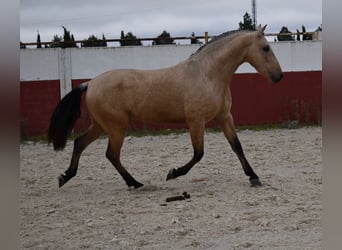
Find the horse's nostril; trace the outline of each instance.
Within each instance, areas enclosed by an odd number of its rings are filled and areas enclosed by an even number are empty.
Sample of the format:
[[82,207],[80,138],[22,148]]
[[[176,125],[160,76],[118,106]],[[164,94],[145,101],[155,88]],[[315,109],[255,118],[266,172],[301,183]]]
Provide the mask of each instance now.
[[271,77],[272,81],[275,83],[279,82],[283,77],[283,73],[279,73],[281,74],[272,74]]

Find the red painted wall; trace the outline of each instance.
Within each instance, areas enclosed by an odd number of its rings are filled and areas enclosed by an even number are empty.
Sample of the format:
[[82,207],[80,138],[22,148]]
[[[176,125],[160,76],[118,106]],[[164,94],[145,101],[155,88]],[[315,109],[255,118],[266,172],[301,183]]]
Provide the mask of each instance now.
[[60,99],[60,93],[59,80],[49,80],[45,81],[26,81],[20,83],[20,115],[21,135],[22,137],[31,136],[37,136],[46,134],[48,128],[49,122],[50,117],[57,103]]
[[280,82],[275,84],[267,81],[259,74],[235,74],[233,80],[231,87],[233,103],[232,112],[236,124],[243,125],[249,125],[273,123],[280,123],[287,120],[298,120],[302,123],[309,124],[317,124],[321,122],[322,84],[322,71],[313,71],[309,72],[288,72],[284,73],[284,77]]
[[[276,84],[271,83],[266,80],[259,74],[235,74],[231,87],[233,102],[232,111],[236,125],[250,125],[280,123],[287,120],[298,120],[302,123],[309,124],[321,124],[322,82],[322,71],[311,71],[309,72],[285,72],[283,80]],[[21,116],[22,134],[29,136],[34,136],[46,134],[50,116],[60,97],[59,90],[59,80],[54,81],[39,81],[21,82],[20,86],[21,92]],[[184,124],[146,124],[136,121],[131,124],[131,129],[135,130],[144,129],[175,128],[182,128],[187,126]],[[86,108],[83,95],[81,110],[82,114],[75,126],[74,132],[83,132],[89,125],[89,115]],[[72,80],[72,88],[76,87],[88,79]],[[215,123],[210,122],[209,126],[215,126]]]

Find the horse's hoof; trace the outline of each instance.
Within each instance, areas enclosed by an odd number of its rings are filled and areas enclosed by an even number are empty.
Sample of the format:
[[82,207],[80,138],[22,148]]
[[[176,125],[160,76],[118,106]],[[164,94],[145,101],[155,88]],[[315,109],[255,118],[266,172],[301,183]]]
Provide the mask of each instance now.
[[251,185],[251,187],[258,187],[262,186],[262,184],[260,180],[258,179],[250,179]]
[[175,175],[176,169],[173,168],[172,170],[171,168],[168,174],[166,179],[167,181],[171,179],[174,179],[175,177]]
[[133,179],[128,182],[126,182],[127,185],[129,189],[133,188],[136,189],[141,187],[144,186],[143,184]]
[[60,175],[58,178],[59,189],[60,188],[66,183],[66,182],[63,176],[64,175]]
[[137,182],[133,185],[135,189],[139,188],[143,186],[145,186],[141,183]]

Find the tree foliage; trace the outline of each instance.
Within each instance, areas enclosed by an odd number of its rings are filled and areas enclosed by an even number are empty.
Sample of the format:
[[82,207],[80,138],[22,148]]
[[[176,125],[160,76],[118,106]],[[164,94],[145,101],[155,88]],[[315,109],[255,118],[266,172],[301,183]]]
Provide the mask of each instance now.
[[164,30],[157,38],[153,40],[152,44],[155,45],[173,44],[175,44],[174,41],[174,39],[172,39],[170,33],[168,33],[168,32]]
[[62,27],[64,31],[63,37],[61,36],[55,35],[52,40],[53,44],[50,45],[50,48],[54,48],[58,47],[63,48],[73,47],[77,47],[73,34],[63,26]]
[[239,22],[239,30],[253,30],[251,31],[255,30],[253,23],[253,21],[249,13],[247,12],[246,12],[243,17],[243,22]]
[[277,37],[278,41],[292,41],[294,40],[294,36],[293,36],[289,34],[282,35],[280,34],[288,33],[292,33],[291,30],[290,32],[286,26],[283,26],[280,31],[279,33],[280,33]]
[[137,38],[132,32],[128,32],[125,36],[123,29],[121,32],[121,37],[120,45],[123,46],[140,46],[142,45],[141,40],[137,39]]
[[107,46],[106,39],[103,34],[102,39],[98,39],[95,35],[91,35],[81,43],[81,47],[105,47]]
[[52,41],[52,45],[51,43],[50,48],[53,48],[62,47],[63,39],[60,35],[59,37],[56,33],[56,36],[55,34]]
[[[54,35],[51,45],[45,44],[45,48],[54,48],[59,47],[63,48],[72,47],[77,47],[74,36],[66,27],[62,26],[64,32],[62,36]],[[302,32],[297,29],[297,34],[298,35],[294,36],[290,34],[280,35],[285,33],[293,33],[285,26],[282,27],[277,37],[278,41],[286,41],[301,40],[301,33],[306,33],[306,29],[304,25],[302,25]],[[106,39],[104,35],[102,35],[102,39],[98,38],[94,35],[91,35],[81,43],[81,47],[106,47],[107,45]],[[121,31],[121,37],[120,46],[137,46],[142,45],[141,39],[138,39],[132,32],[128,32],[125,36],[124,31]],[[170,33],[164,30],[160,35],[153,40],[152,45],[175,44],[174,40],[171,36]],[[239,23],[239,30],[255,30],[251,16],[247,11],[243,16],[243,21]],[[192,32],[190,40],[191,44],[197,44],[202,42],[195,38],[195,32]],[[313,35],[311,34],[302,34],[302,40],[313,40]],[[37,37],[37,48],[42,48],[42,45],[40,35],[38,30]],[[322,31],[322,24],[314,31]],[[24,43],[20,42],[20,48],[26,48]]]
[[77,47],[73,34],[71,34],[69,30],[67,30],[63,25],[62,27],[64,31],[63,40],[63,48],[72,47]]
[[40,35],[38,31],[37,36],[37,48],[42,48]]
[[102,36],[103,46],[107,47],[107,43],[106,38],[104,35],[104,33]]
[[[303,40],[312,40],[313,38],[312,34],[303,34]],[[305,33],[306,31],[306,29],[304,25],[302,25],[302,32]]]

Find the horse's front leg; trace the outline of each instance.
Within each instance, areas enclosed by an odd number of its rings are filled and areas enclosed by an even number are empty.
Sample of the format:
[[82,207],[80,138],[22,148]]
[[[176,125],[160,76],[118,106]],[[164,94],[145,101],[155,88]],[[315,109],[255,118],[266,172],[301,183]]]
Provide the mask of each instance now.
[[250,177],[249,179],[251,183],[251,186],[255,187],[260,186],[262,185],[260,180],[259,179],[259,178],[255,173],[247,160],[244,154],[244,152],[235,130],[234,122],[231,113],[229,113],[217,119],[223,130],[224,134],[232,148],[238,157],[238,158],[242,165],[244,171],[246,175]]
[[203,122],[199,122],[197,123],[189,124],[189,127],[191,139],[193,147],[194,153],[192,158],[188,163],[181,167],[176,169],[174,168],[170,170],[167,176],[167,180],[173,179],[178,177],[179,176],[187,174],[190,170],[196,163],[200,161],[203,156],[204,152],[204,133],[205,123]]

